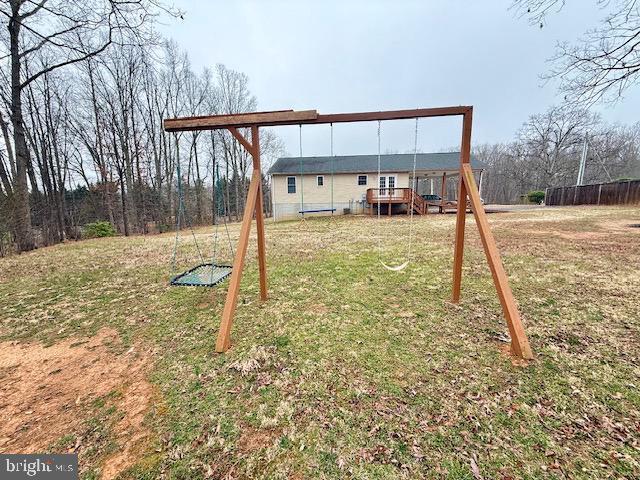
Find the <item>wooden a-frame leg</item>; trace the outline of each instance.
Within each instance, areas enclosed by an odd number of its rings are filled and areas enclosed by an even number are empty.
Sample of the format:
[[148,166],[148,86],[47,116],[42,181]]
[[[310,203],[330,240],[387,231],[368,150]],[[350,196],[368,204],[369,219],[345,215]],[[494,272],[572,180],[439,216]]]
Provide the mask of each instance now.
[[446,183],[446,172],[443,172],[441,190],[441,196],[440,213],[442,214],[446,213],[445,206],[447,181]]
[[[514,354],[525,359],[533,359],[533,354],[520,317],[497,247],[488,222],[487,216],[481,201],[471,166],[467,163],[462,165],[462,174],[467,193],[469,197],[487,259],[511,337],[511,349]],[[466,209],[466,199],[462,200],[459,196],[458,213],[462,205],[463,213]]]
[[454,259],[453,278],[452,303],[457,304],[460,299],[462,272],[465,227],[467,194],[465,182],[461,170],[459,182],[459,191],[457,208],[455,236]]
[[[258,257],[260,289],[260,297],[262,301],[266,301],[268,296],[267,289],[266,256],[265,236],[264,225],[263,200],[262,182],[260,178],[257,195],[255,211],[257,233],[258,251]],[[257,176],[260,176],[259,171]]]
[[268,296],[267,287],[266,252],[265,237],[264,215],[263,202],[263,195],[261,169],[259,133],[258,127],[254,126],[251,129],[253,152],[252,150],[253,162],[253,175],[259,179],[255,210],[256,225],[257,231],[258,253],[259,276],[260,290],[260,297],[262,301],[266,301]]
[[230,332],[237,305],[239,290],[249,238],[250,229],[253,217],[256,207],[258,193],[261,180],[260,175],[254,175],[251,180],[247,197],[236,254],[233,265],[232,272],[219,331],[216,343],[216,352],[220,353],[226,351],[230,346]]

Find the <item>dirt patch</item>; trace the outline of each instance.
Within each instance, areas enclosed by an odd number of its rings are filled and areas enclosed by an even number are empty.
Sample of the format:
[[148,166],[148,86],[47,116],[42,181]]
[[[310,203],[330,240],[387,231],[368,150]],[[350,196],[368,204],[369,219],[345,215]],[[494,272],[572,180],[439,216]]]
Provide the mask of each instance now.
[[242,434],[238,441],[238,449],[242,452],[253,452],[271,446],[275,440],[280,434],[280,430],[260,430],[246,426],[243,430]]
[[326,305],[319,303],[317,303],[312,305],[312,307],[309,311],[311,314],[320,316],[325,315],[329,313],[329,309]]
[[144,424],[144,419],[154,395],[153,387],[147,381],[139,381],[129,387],[125,393],[123,401],[117,407],[124,412],[124,416],[116,426],[115,431],[117,442],[121,449],[117,452],[104,463],[102,474],[102,479],[111,479],[116,477],[120,472],[133,465],[146,446],[150,433]]
[[[78,435],[84,423],[92,414],[91,402],[116,391],[122,395],[114,396],[114,405],[122,416],[115,428],[116,442],[121,448],[106,462],[102,478],[112,478],[135,462],[132,452],[150,436],[143,421],[153,397],[152,387],[145,378],[151,353],[133,348],[123,354],[116,354],[113,347],[120,347],[120,341],[116,331],[105,328],[88,340],[69,339],[48,347],[35,343],[4,342],[0,344],[0,408],[3,413],[3,421],[0,425],[0,451],[27,453],[43,451],[65,435]],[[83,445],[80,440],[76,447],[82,460]]]

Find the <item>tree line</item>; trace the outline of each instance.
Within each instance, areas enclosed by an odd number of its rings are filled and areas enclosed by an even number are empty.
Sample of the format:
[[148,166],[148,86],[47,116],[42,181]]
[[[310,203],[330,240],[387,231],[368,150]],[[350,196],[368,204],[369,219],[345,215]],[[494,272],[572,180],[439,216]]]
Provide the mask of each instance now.
[[[98,220],[107,220],[123,235],[162,231],[174,228],[178,203],[183,200],[188,222],[194,226],[214,222],[223,214],[231,221],[242,215],[252,159],[227,131],[167,133],[162,129],[163,118],[256,111],[257,101],[248,88],[248,76],[220,65],[195,73],[186,54],[174,43],[160,38],[152,28],[159,14],[180,15],[154,0],[25,1],[11,0],[0,8],[6,22],[3,39],[6,63],[1,65],[0,106],[0,251],[23,251],[81,236],[81,225]],[[267,130],[261,137],[263,155],[267,161],[282,150],[281,141]],[[269,188],[265,180],[265,205],[269,206]]]
[[473,149],[473,155],[487,166],[482,183],[482,197],[489,203],[513,203],[529,192],[559,186],[575,185],[584,148],[586,148],[586,166],[583,184],[606,182],[629,178],[640,178],[640,122],[630,126],[605,123],[599,115],[584,109],[563,106],[549,108],[546,112],[530,116],[518,131],[513,141],[505,143],[475,145]]
[[[622,99],[626,92],[636,87],[640,81],[640,2],[624,0],[601,1],[593,0],[584,4],[580,8],[597,8],[601,18],[595,25],[587,26],[584,34],[574,41],[560,41],[549,59],[549,70],[541,76],[544,80],[555,83],[563,99],[563,105],[552,107],[543,113],[531,116],[517,132],[513,141],[505,143],[478,145],[474,148],[474,154],[488,166],[483,185],[483,196],[488,202],[510,203],[529,191],[576,184],[581,155],[586,146],[586,168],[583,184],[595,183],[627,178],[640,178],[640,122],[633,125],[610,125],[588,109],[594,105],[605,103],[614,104]],[[512,0],[512,9],[537,28],[543,29],[547,23],[557,21],[556,14],[565,7],[565,0]]]

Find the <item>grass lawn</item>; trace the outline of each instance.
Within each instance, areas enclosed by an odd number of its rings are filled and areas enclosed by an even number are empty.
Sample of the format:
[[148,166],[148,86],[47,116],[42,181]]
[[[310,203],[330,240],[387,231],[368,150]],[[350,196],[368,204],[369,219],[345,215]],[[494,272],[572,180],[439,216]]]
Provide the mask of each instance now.
[[[514,365],[505,351],[507,330],[473,219],[468,217],[461,305],[449,305],[455,215],[415,217],[412,263],[401,273],[386,271],[378,262],[401,263],[407,256],[409,224],[407,217],[316,219],[301,229],[297,222],[266,223],[270,301],[259,304],[255,236],[251,241],[230,348],[223,356],[213,353],[227,282],[213,290],[168,287],[173,235],[100,239],[66,244],[0,260],[0,406],[5,424],[0,432],[0,451],[79,451],[82,478],[283,478],[368,478],[534,479],[539,478],[640,478],[640,229],[627,226],[640,221],[640,208],[553,208],[489,215],[536,359],[527,366]],[[194,242],[185,231],[178,259],[182,269],[197,263]],[[197,230],[198,241],[211,253],[212,228]],[[231,226],[231,237],[237,239],[239,226]],[[228,248],[223,245],[222,258],[230,260]]]

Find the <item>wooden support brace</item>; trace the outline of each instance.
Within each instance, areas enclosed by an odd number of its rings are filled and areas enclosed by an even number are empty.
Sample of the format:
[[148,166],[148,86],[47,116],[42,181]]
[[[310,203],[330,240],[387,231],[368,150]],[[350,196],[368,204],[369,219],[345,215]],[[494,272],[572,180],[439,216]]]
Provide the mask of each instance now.
[[[514,354],[525,359],[532,359],[533,355],[508,280],[493,236],[488,221],[487,216],[481,201],[471,166],[467,163],[463,163],[461,169],[464,186],[469,197],[487,259],[511,337],[511,349]],[[466,210],[466,198],[458,198],[458,212]]]
[[[254,156],[255,154],[254,149],[254,145],[257,145],[254,138],[252,138],[253,144],[249,143],[245,137],[239,132],[237,128],[233,127],[229,127],[228,129],[236,139],[238,142],[242,144],[244,148]],[[253,127],[252,129],[252,135],[253,133]]]

